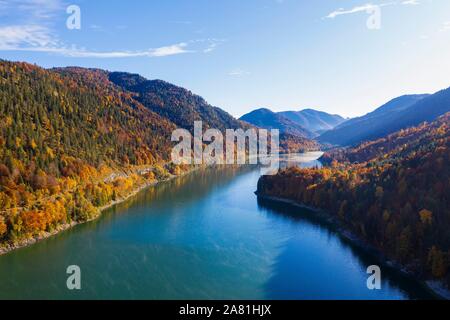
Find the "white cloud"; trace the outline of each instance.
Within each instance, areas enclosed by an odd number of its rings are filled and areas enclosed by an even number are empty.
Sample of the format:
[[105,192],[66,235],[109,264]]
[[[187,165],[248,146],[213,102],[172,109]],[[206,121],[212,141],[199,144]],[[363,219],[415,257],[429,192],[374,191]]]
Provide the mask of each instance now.
[[214,51],[219,44],[219,42],[211,42],[203,51],[204,53],[208,53]]
[[[61,55],[66,57],[89,58],[116,58],[139,57],[163,57],[195,52],[202,53],[209,53],[216,49],[223,40],[213,39],[203,39],[193,40],[171,44],[164,46],[140,50],[124,50],[100,51],[84,48],[78,45],[67,44],[59,38],[53,24],[53,19],[47,19],[58,13],[65,13],[65,8],[68,4],[63,0],[0,0],[0,17],[5,16],[9,18],[13,18],[14,23],[9,25],[2,25],[0,21],[0,51],[13,51],[36,52]],[[90,24],[89,29],[99,31],[104,31],[103,27],[94,24]],[[124,26],[116,26],[120,29],[127,28]]]
[[62,55],[67,57],[88,58],[120,58],[143,57],[162,57],[194,52],[210,52],[217,47],[219,40],[213,39],[206,39],[192,40],[188,42],[183,42],[161,47],[153,48],[146,50],[126,51],[95,51],[73,45],[74,46],[68,46],[61,42],[56,36],[52,34],[51,30],[45,27],[37,25],[21,25],[15,26],[0,27],[0,51],[17,51],[38,52]]
[[63,10],[67,5],[63,1],[59,0],[0,0],[0,14],[14,15],[16,16],[20,14],[28,19],[33,18],[45,19],[53,17],[57,12]]
[[192,21],[186,20],[177,20],[175,21],[171,21],[171,23],[176,24],[187,25],[191,25],[192,23]]
[[154,57],[158,57],[174,55],[189,52],[186,48],[188,45],[185,43],[181,43],[173,45],[157,48],[149,51],[150,56]]
[[104,52],[94,51],[90,51],[84,48],[79,48],[75,46],[71,47],[43,47],[19,49],[17,50],[21,51],[28,51],[50,53],[62,55],[67,57],[82,58],[122,58],[145,57],[161,57],[174,55],[189,52],[183,48],[183,44],[178,44],[141,51],[108,51]]
[[450,21],[447,21],[443,23],[441,28],[438,30],[442,32],[449,31],[450,31]]
[[45,27],[37,25],[23,25],[21,26],[12,26],[0,27],[0,50],[11,50],[20,46],[26,46],[31,48],[42,47],[55,46],[57,43],[50,33],[48,29]]
[[347,10],[340,8],[332,12],[325,17],[327,18],[334,18],[340,15],[343,15],[356,13],[366,11],[374,8],[376,6],[372,4],[364,4],[366,5],[358,6],[357,6],[351,9]]
[[404,5],[416,5],[420,4],[419,0],[404,0],[399,3],[398,1],[394,2],[389,2],[385,3],[377,4],[368,3],[363,5],[353,7],[353,8],[346,10],[344,8],[340,8],[328,14],[325,18],[334,18],[338,16],[362,12],[367,12],[374,8],[378,7],[382,7],[401,4]]
[[405,0],[401,2],[401,4],[406,5],[418,5],[420,4],[419,0]]
[[241,77],[243,76],[248,75],[251,73],[249,72],[241,69],[241,68],[238,68],[234,69],[227,74],[230,76],[237,77]]

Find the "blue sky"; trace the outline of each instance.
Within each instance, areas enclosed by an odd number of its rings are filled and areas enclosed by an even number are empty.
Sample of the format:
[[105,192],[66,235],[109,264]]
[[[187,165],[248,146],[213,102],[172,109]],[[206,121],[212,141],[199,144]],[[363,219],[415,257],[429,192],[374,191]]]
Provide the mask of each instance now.
[[[209,102],[239,116],[257,107],[268,107],[276,111],[313,108],[346,116],[355,116],[365,114],[390,99],[403,94],[433,92],[450,86],[450,1],[446,0],[347,0],[140,0],[126,1],[0,0],[0,58],[31,62],[46,67],[73,65],[139,73],[150,79],[162,79],[187,88],[203,97]],[[81,29],[67,29],[66,22],[68,16],[66,10],[69,5],[78,5],[81,12]]]

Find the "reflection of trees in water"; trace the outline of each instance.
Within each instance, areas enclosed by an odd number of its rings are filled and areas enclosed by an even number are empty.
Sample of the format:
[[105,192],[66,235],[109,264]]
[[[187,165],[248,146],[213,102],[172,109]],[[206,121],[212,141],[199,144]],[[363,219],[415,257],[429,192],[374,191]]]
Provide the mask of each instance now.
[[233,181],[236,176],[243,173],[249,172],[254,169],[254,166],[224,166],[226,165],[207,168],[203,168],[174,179],[167,181],[161,182],[142,191],[137,195],[122,203],[118,204],[112,208],[109,212],[120,213],[129,209],[134,206],[146,206],[151,203],[157,206],[168,206],[172,205],[174,201],[180,202],[186,205],[204,197],[206,194],[214,191]]
[[[328,238],[335,237],[339,245],[350,251],[355,260],[364,272],[368,266],[375,264],[382,264],[374,253],[354,244],[348,239],[341,236],[334,225],[321,216],[307,209],[292,205],[287,203],[279,202],[258,198],[257,202],[259,210],[268,216],[276,219],[287,220],[292,223],[297,223],[301,221],[309,223],[314,228],[326,234]],[[411,299],[432,299],[436,297],[415,280],[408,277],[396,270],[387,266],[382,266],[382,280],[391,287],[397,287]],[[285,263],[290,263],[286,260],[291,256],[288,251],[290,247],[289,241],[283,247],[283,249],[276,259],[272,267],[273,271],[271,277],[266,283],[266,290],[269,298],[274,299],[280,298],[281,293],[273,291],[280,278],[286,277],[283,273]]]

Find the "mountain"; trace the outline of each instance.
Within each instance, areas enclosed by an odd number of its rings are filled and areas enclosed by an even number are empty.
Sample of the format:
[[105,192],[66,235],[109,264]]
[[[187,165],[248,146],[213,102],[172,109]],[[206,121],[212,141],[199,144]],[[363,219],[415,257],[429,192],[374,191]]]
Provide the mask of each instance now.
[[[176,175],[189,168],[170,164],[170,155],[172,150],[171,133],[180,125],[187,127],[192,126],[194,120],[205,120],[206,124],[222,128],[247,126],[218,108],[207,105],[204,100],[186,90],[161,81],[149,81],[137,75],[115,74],[103,70],[72,67],[47,70],[31,64],[0,61],[0,252],[5,248],[14,248],[36,236],[43,236],[72,224],[90,220],[99,215],[99,208],[126,197],[138,189],[174,174]],[[110,80],[123,80],[127,85],[120,86]],[[126,90],[134,84],[137,93]]]
[[239,119],[249,123],[261,128],[270,129],[279,129],[280,133],[284,133],[296,136],[305,138],[309,138],[314,135],[300,125],[289,119],[266,108],[260,108],[244,115]]
[[450,112],[439,117],[434,121],[430,123],[424,122],[418,126],[400,130],[387,136],[371,141],[366,141],[353,147],[343,148],[336,148],[326,151],[319,160],[323,163],[329,165],[334,161],[347,164],[369,162],[381,161],[381,159],[394,159],[405,158],[410,154],[427,146],[434,147],[431,142],[435,142],[442,132],[449,134],[448,125],[450,122]]
[[170,141],[171,133],[177,127],[174,123],[152,111],[133,98],[133,94],[125,91],[108,80],[108,72],[96,69],[68,68],[47,70],[30,64],[0,61],[0,251],[16,248],[35,237],[43,237],[74,224],[90,220],[98,216],[101,208],[126,197],[140,188],[174,174],[179,174],[185,168],[169,165],[172,145]]
[[301,126],[311,132],[318,134],[330,130],[334,128],[347,120],[338,115],[334,115],[324,112],[311,109],[305,109],[300,111],[289,111],[279,112],[278,114],[283,116],[287,118]]
[[[236,129],[241,128],[245,130],[253,127],[254,123],[243,121],[243,119],[238,120],[220,108],[209,105],[203,98],[186,89],[174,85],[161,80],[148,80],[137,74],[133,74],[121,72],[111,72],[108,76],[110,81],[128,92],[133,93],[133,98],[152,111],[169,120],[179,127],[193,130],[194,121],[202,120],[204,128],[217,128],[223,132],[227,129]],[[284,153],[291,152],[302,152],[310,150],[318,150],[318,143],[307,138],[311,135],[303,129],[283,118],[280,122],[284,121],[286,127],[293,127],[288,130],[280,133],[280,151]]]
[[406,95],[394,99],[370,113],[361,117],[352,119],[321,135],[318,139],[321,142],[325,142],[338,145],[351,145],[356,144],[362,141],[376,139],[404,128],[414,126],[424,121],[431,121],[450,110],[450,88],[431,95],[426,94],[414,95]]
[[186,89],[182,88],[161,80],[148,80],[139,75],[121,72],[111,72],[109,75],[109,80],[123,89],[130,92],[135,93],[134,98],[150,110],[171,121],[180,127],[193,130],[194,121],[203,121],[203,128],[215,128],[222,131],[226,129],[249,128],[248,124],[238,120],[220,108],[209,105],[203,98]]
[[[402,130],[374,141],[365,142],[355,147],[331,152],[323,157],[331,166],[310,169],[294,168],[283,170],[272,176],[262,176],[258,183],[258,193],[259,197],[282,198],[327,211],[340,226],[357,238],[380,252],[390,261],[425,281],[429,280],[440,281],[450,289],[450,235],[448,231],[450,227],[450,197],[448,192],[450,185],[450,113],[446,113],[433,122]],[[443,92],[435,97],[436,107]],[[429,106],[429,102],[419,107]]]
[[[211,127],[221,129],[251,128],[251,125],[236,119],[221,109],[210,105],[202,98],[185,89],[160,80],[148,80],[138,75],[75,67],[45,69],[27,63],[0,61],[0,253],[18,247],[36,237],[42,238],[77,223],[90,220],[98,216],[101,208],[127,197],[145,186],[189,170],[190,166],[178,166],[172,163],[170,157],[172,149],[171,134],[178,127],[192,129],[195,120],[202,120],[205,128]],[[315,141],[284,134],[279,138],[282,152],[303,150],[318,147]]]

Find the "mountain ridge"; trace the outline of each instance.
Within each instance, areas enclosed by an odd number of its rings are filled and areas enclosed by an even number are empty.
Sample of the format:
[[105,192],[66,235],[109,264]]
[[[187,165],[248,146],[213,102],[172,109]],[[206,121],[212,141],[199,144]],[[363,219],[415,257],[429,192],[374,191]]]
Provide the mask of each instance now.
[[427,121],[431,121],[450,110],[450,87],[439,91],[433,94],[404,95],[393,99],[369,113],[363,116],[351,119],[339,125],[335,128],[319,136],[318,141],[337,145],[346,146],[356,144],[366,140],[373,140],[394,132],[401,129],[417,125],[422,122]]
[[278,114],[267,108],[258,108],[246,114],[239,118],[240,120],[245,121],[255,126],[267,129],[279,129],[281,133],[285,133],[304,138],[311,138],[313,134],[301,126],[289,119],[283,116]]
[[316,134],[321,131],[325,131],[330,130],[334,128],[340,124],[346,121],[342,116],[335,114],[330,114],[326,112],[308,108],[302,110],[298,111],[286,111],[278,112],[278,114],[282,115],[297,123],[306,129]]

